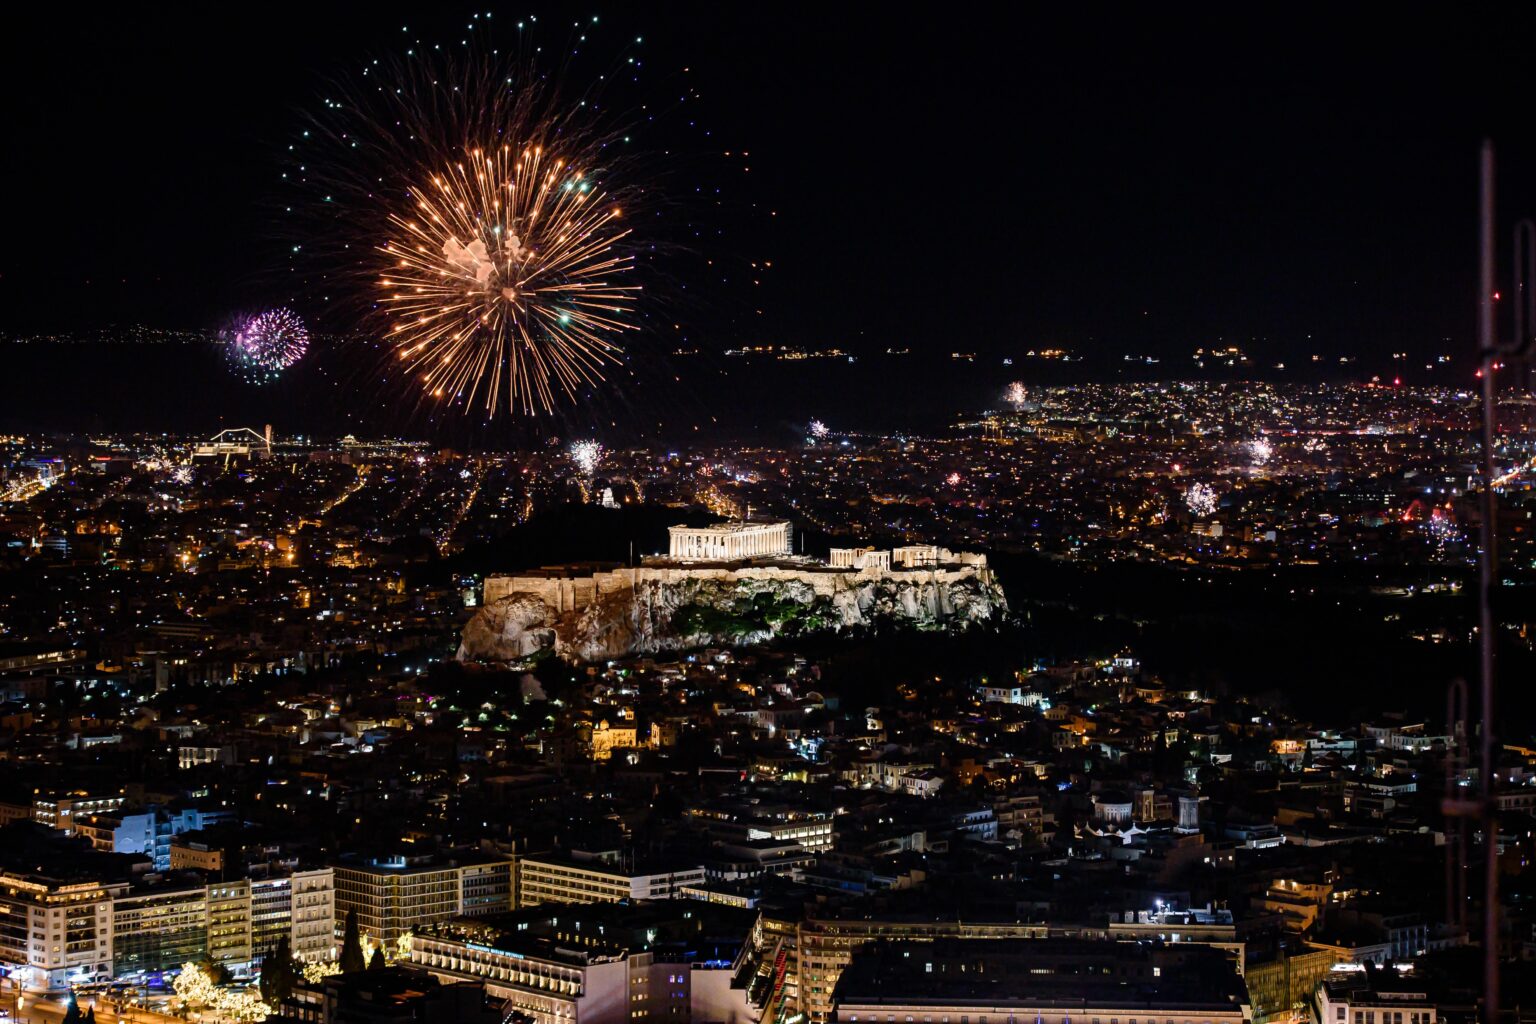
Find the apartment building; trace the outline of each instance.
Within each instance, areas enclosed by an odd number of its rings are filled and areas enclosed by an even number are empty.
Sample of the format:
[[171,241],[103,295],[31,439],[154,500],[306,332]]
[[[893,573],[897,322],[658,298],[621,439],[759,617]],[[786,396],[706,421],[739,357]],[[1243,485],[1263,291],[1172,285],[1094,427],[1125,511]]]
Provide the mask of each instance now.
[[126,800],[120,792],[102,793],[92,793],[82,790],[66,792],[40,792],[35,794],[32,805],[32,819],[45,825],[69,833],[73,833],[77,817],[113,813],[121,810]]
[[274,950],[281,938],[287,936],[293,956],[308,963],[334,959],[340,947],[335,933],[336,920],[334,874],[330,867],[296,870],[289,874],[251,880],[250,886],[252,946],[257,960]]
[[83,840],[27,822],[0,829],[0,966],[25,987],[52,990],[172,969],[190,960],[210,958],[238,972],[245,970],[286,931],[296,956],[306,960],[328,959],[333,953],[335,918],[332,871],[328,868],[300,869],[278,864],[257,877],[215,882],[200,874],[163,875],[144,871],[144,858],[100,852]]
[[422,926],[458,916],[476,916],[511,910],[513,895],[513,862],[502,855],[460,851],[415,855],[398,854],[366,858],[347,858],[335,864],[335,914],[338,928],[349,912],[356,912],[360,931],[374,940],[390,943]]
[[1229,957],[1219,950],[1195,945],[1168,947],[1126,942],[1052,939],[1035,941],[947,940],[934,943],[889,943],[859,951],[843,974],[833,996],[838,1024],[890,1024],[897,1021],[997,1024],[1026,1020],[1044,1024],[1245,1024],[1252,1018],[1247,992]]
[[607,903],[572,906],[545,905],[487,919],[453,921],[430,927],[412,937],[410,962],[446,981],[482,981],[488,994],[541,1024],[755,1024],[760,1019],[747,1001],[745,986],[734,983],[741,936],[749,929],[753,912],[679,902],[670,904],[624,905]]
[[23,987],[55,989],[112,978],[112,900],[129,888],[126,882],[108,883],[96,878],[82,878],[68,864],[30,872],[0,871],[0,962]]
[[175,969],[183,963],[207,957],[238,972],[251,968],[286,935],[294,956],[309,963],[333,958],[335,951],[334,877],[330,868],[317,868],[253,879],[205,884],[188,875],[137,888],[113,900],[113,977]]
[[1045,938],[1049,932],[1047,924],[1018,921],[1010,914],[992,921],[981,917],[939,918],[898,915],[883,917],[823,915],[809,915],[800,923],[792,943],[781,939],[789,975],[782,989],[797,996],[798,1011],[814,1022],[831,1020],[834,1008],[833,993],[845,969],[849,966],[856,952],[873,943],[903,940],[927,942],[948,939],[971,940]]
[[618,854],[563,856],[550,855],[521,858],[518,863],[518,907],[525,907],[548,903],[578,904],[682,898],[682,888],[703,884],[706,870],[699,864],[622,866]]
[[70,814],[74,831],[88,839],[96,849],[118,853],[143,854],[151,858],[156,871],[171,870],[171,847],[175,837],[201,830],[232,820],[232,813],[226,809],[150,807],[146,810],[131,812],[120,809],[110,812]]

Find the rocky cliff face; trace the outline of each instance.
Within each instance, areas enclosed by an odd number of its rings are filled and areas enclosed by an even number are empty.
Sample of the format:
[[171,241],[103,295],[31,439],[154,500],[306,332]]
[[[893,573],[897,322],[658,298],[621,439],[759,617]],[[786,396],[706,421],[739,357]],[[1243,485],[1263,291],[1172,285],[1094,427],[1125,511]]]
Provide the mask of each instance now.
[[1007,610],[1004,595],[990,574],[984,571],[958,578],[938,579],[923,573],[839,577],[829,595],[824,581],[811,578],[727,579],[709,576],[681,579],[639,579],[633,588],[606,594],[575,612],[558,613],[537,594],[515,591],[482,607],[465,626],[458,657],[462,660],[516,661],[547,651],[586,661],[707,646],[761,643],[779,637],[826,631],[849,631],[893,623],[919,629],[963,629],[987,621]]

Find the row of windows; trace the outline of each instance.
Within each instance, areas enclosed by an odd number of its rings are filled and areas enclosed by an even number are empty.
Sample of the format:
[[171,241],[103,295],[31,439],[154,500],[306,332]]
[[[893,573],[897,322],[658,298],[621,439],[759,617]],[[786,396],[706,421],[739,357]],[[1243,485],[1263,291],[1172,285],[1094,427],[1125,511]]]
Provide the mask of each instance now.
[[[1073,1024],[1071,1017],[1052,1018],[1037,1013],[1024,1015],[1022,1021],[1026,1024]],[[887,1014],[884,1018],[884,1024],[917,1024],[918,1018],[912,1014],[902,1015]],[[922,1015],[921,1024],[952,1024],[952,1015],[941,1015],[937,1021],[932,1015]],[[1183,1019],[1165,1018],[1161,1024],[1212,1024],[1210,1020]],[[1157,1017],[1129,1018],[1126,1024],[1160,1024]],[[995,1018],[1001,1024],[1020,1024],[1021,1018],[1013,1013]],[[879,1014],[867,1014],[861,1019],[868,1024],[881,1024],[882,1019]],[[958,1024],[971,1024],[971,1015],[958,1015]],[[976,1016],[976,1024],[988,1024],[989,1016],[984,1014]],[[1101,1017],[1091,1017],[1091,1024],[1106,1024]],[[1107,1024],[1122,1024],[1121,1018],[1110,1017]],[[861,1022],[859,1014],[850,1014],[849,1022]],[[1080,1017],[1077,1024],[1085,1024],[1084,1019]]]
[[[1435,1018],[1434,1011],[1408,1011],[1408,1024],[1434,1024]],[[1403,1011],[1381,1011],[1380,1016],[1380,1024],[1405,1024],[1405,1015]],[[1356,1010],[1353,1016],[1354,1024],[1377,1024],[1377,1013],[1373,1010],[1360,1011]],[[1348,1007],[1344,1005],[1335,1007],[1335,1020],[1341,1022],[1348,1020]]]

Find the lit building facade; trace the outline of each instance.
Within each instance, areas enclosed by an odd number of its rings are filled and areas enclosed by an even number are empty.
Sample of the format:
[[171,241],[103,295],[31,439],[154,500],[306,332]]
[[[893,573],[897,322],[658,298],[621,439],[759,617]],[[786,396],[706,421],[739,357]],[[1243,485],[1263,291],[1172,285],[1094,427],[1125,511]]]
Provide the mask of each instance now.
[[254,955],[258,960],[273,950],[284,936],[288,938],[293,956],[305,962],[316,962],[332,959],[337,955],[339,944],[335,938],[335,894],[333,869],[327,867],[251,881],[251,926]]
[[[800,924],[793,942],[785,944],[787,968],[795,973],[788,985],[798,996],[798,1010],[812,1021],[830,1021],[834,1009],[833,992],[855,953],[874,942],[907,939],[927,942],[935,940],[1044,939],[1050,931],[1046,924],[1006,920],[992,921],[947,919],[929,920],[865,917],[808,917]],[[1008,1024],[1004,1019],[995,1024]]]
[[[534,909],[483,922],[450,922],[413,936],[409,962],[447,981],[482,981],[488,993],[541,1024],[753,1024],[761,1020],[747,999],[745,987],[736,983],[740,944],[721,946],[699,938],[697,932],[716,930],[701,920],[705,909],[661,909],[651,905]],[[751,913],[711,907],[707,913],[735,915],[719,930],[737,935],[746,929]]]
[[528,907],[546,903],[579,904],[682,898],[683,887],[701,885],[706,878],[702,865],[684,866],[669,871],[627,871],[617,865],[597,859],[577,859],[545,856],[522,858],[518,865],[518,907]]
[[6,873],[0,875],[0,962],[23,987],[55,989],[112,978],[113,940],[112,899],[129,888],[126,882],[108,884],[97,880],[54,879],[41,874]]
[[335,918],[338,929],[350,911],[356,913],[360,931],[375,940],[390,944],[417,927],[462,915],[474,916],[511,910],[512,904],[512,860],[498,856],[473,854],[460,856],[383,857],[365,861],[348,861],[335,865]]
[[89,815],[106,814],[118,811],[123,807],[125,800],[121,794],[94,794],[79,791],[68,793],[38,793],[33,800],[32,818],[46,826],[72,834],[75,827],[75,818]]
[[792,552],[791,525],[787,522],[765,522],[746,521],[719,523],[706,527],[673,526],[669,528],[669,558],[680,561],[731,561],[789,556]]

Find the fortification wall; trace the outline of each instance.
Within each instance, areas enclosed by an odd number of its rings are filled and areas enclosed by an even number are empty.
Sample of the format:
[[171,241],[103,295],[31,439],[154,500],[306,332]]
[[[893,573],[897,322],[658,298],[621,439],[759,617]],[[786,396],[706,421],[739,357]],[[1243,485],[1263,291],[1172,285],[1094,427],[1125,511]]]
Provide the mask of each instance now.
[[631,593],[638,587],[649,584],[676,585],[699,581],[713,581],[732,584],[753,580],[800,583],[809,586],[816,596],[832,598],[871,582],[885,579],[947,586],[971,578],[988,578],[985,555],[973,560],[956,557],[944,566],[887,569],[877,562],[855,570],[837,568],[813,569],[772,566],[640,566],[569,577],[552,577],[545,573],[535,576],[490,576],[484,583],[484,601],[488,604],[513,593],[533,595],[558,613],[579,611],[606,597]]
[[[861,568],[792,564],[723,563],[683,565],[668,562],[617,569],[587,565],[542,569],[526,575],[492,576],[485,581],[485,603],[465,626],[459,657],[474,660],[510,661],[549,651],[586,661],[702,645],[762,642],[778,634],[779,624],[741,613],[763,595],[816,608],[817,629],[857,629],[884,622],[914,624],[926,628],[964,629],[1006,611],[1006,599],[983,558],[967,559],[945,552],[945,562],[886,567],[883,559],[865,559]],[[700,632],[696,615],[677,618],[682,610],[701,607],[732,612],[716,633]]]

